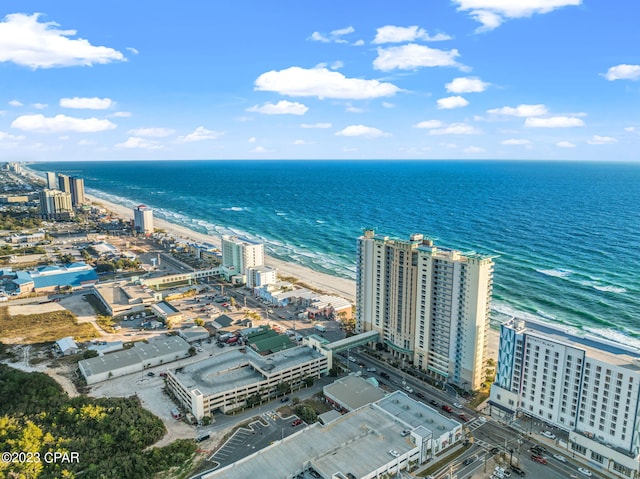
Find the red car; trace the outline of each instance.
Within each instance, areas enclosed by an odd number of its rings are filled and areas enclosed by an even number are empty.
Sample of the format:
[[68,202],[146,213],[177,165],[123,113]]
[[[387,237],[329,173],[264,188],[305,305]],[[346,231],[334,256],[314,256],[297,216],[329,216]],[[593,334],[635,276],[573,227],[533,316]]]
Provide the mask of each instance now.
[[450,406],[446,405],[442,405],[442,409],[447,412],[451,413],[452,412],[452,408]]
[[294,427],[299,425],[302,424],[303,421],[301,419],[297,419],[292,422],[292,426]]
[[459,419],[460,419],[464,422],[468,422],[469,420],[469,418],[463,414],[461,414],[459,415]]
[[546,465],[547,463],[546,459],[543,456],[533,455],[532,454],[531,459],[542,464]]

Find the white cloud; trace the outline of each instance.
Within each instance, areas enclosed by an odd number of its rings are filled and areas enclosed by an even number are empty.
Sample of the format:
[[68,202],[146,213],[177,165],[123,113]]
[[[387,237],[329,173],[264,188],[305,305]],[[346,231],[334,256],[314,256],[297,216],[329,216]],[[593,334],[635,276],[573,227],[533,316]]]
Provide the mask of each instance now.
[[288,114],[299,115],[303,115],[310,109],[305,105],[297,102],[293,102],[282,100],[275,104],[267,103],[261,106],[255,105],[252,107],[246,109],[246,111],[260,113],[270,115]]
[[40,12],[29,15],[21,13],[8,14],[0,24],[0,62],[11,62],[34,69],[75,66],[90,66],[94,64],[103,64],[115,61],[127,61],[122,53],[112,48],[91,45],[88,40],[80,38],[75,39],[69,38],[76,35],[76,30],[60,30],[58,24],[54,22],[47,22],[39,23]]
[[391,83],[385,83],[374,80],[366,80],[354,78],[348,78],[336,71],[331,71],[325,68],[306,69],[299,67],[291,67],[284,70],[267,72],[260,75],[255,82],[255,89],[261,91],[271,91],[290,96],[347,99],[365,99],[391,96],[402,90]]
[[135,137],[129,137],[125,142],[121,143],[115,145],[116,148],[139,149],[143,149],[156,150],[165,148],[160,143],[154,140],[150,140],[145,138]]
[[361,39],[356,41],[351,45],[356,46],[361,46],[365,44],[364,40]]
[[556,145],[557,146],[561,148],[575,148],[576,146],[575,144],[567,141],[559,141],[561,142],[557,142]]
[[319,129],[324,129],[331,128],[333,124],[326,122],[328,123],[322,123],[306,124],[302,123],[300,127],[310,129],[314,128]]
[[225,133],[207,129],[202,126],[198,126],[193,132],[187,135],[179,137],[177,140],[178,143],[186,143],[199,141],[210,140],[214,140],[222,136]]
[[445,34],[439,33],[432,37],[427,32],[427,31],[417,26],[403,27],[387,25],[383,27],[378,28],[375,39],[373,41],[374,44],[411,42],[419,40],[430,41],[440,41],[449,40],[453,37]]
[[329,43],[330,41],[331,40],[327,37],[323,35],[318,32],[313,32],[311,36],[310,37],[311,40],[317,41],[325,43]]
[[39,103],[36,103],[32,104],[32,107],[38,109],[45,109],[49,106],[47,104]]
[[90,146],[95,145],[95,142],[90,140],[83,139],[79,141],[78,140],[77,145],[82,146]]
[[357,137],[374,138],[386,136],[390,136],[390,134],[383,131],[379,129],[374,127],[370,127],[362,125],[350,125],[335,134],[339,136],[352,137]]
[[466,148],[463,151],[467,153],[481,153],[486,151],[484,148],[476,146],[470,146]]
[[175,133],[175,130],[167,128],[140,128],[136,129],[128,130],[128,134],[137,137],[149,137],[160,138],[169,136]]
[[110,108],[113,104],[112,100],[108,98],[99,98],[95,97],[89,98],[73,97],[75,98],[64,98],[60,99],[59,103],[61,107],[67,108],[80,109],[86,109],[101,110]]
[[515,107],[506,106],[501,108],[487,110],[487,114],[523,117],[532,117],[545,115],[547,114],[547,110],[544,104],[522,104]]
[[331,35],[334,36],[341,36],[352,33],[356,30],[351,26],[348,27],[331,31]]
[[43,133],[54,132],[71,131],[89,133],[110,130],[117,127],[110,121],[105,119],[89,118],[86,119],[71,117],[59,114],[54,117],[46,117],[40,113],[34,115],[25,115],[17,117],[11,124],[11,127],[27,131],[45,132]]
[[25,136],[21,135],[14,135],[1,131],[0,132],[0,142],[3,142],[7,140],[14,141],[19,141],[25,139]]
[[450,83],[446,83],[445,87],[448,92],[455,93],[468,93],[481,92],[485,91],[490,84],[482,81],[476,77],[461,77],[453,79]]
[[346,106],[345,111],[352,113],[361,113],[365,111],[365,109],[360,107],[353,106],[351,103],[347,103]]
[[332,30],[328,35],[318,32],[313,32],[309,38],[314,41],[325,43],[335,42],[336,43],[349,43],[341,37],[347,35],[354,32],[356,30],[351,26],[340,29]]
[[257,138],[255,137],[251,137],[248,139],[248,143],[255,143],[257,140]]
[[292,144],[295,145],[308,145],[313,143],[306,141],[302,139],[295,139]]
[[624,131],[629,132],[634,132],[636,129],[637,128],[632,126],[630,127],[626,127],[625,126]]
[[615,138],[606,136],[594,135],[591,139],[587,140],[587,143],[593,145],[599,145],[616,143],[618,140]]
[[498,26],[506,19],[529,17],[535,14],[541,14],[548,13],[556,9],[568,6],[577,6],[581,4],[583,0],[453,0],[458,6],[458,10],[468,11],[473,18],[483,24],[477,31],[492,30]]
[[250,150],[249,149],[249,153],[267,153],[268,151],[265,147],[261,146],[256,146],[256,147]]
[[112,117],[127,118],[132,116],[133,115],[129,112],[123,111],[117,111],[119,112],[115,112],[107,116]]
[[464,98],[459,96],[453,96],[451,97],[442,98],[437,100],[437,104],[439,109],[451,109],[465,107],[470,103]]
[[10,106],[19,107],[23,106],[23,103],[17,100],[10,100],[8,103]]
[[389,108],[387,109],[395,108],[396,106],[395,104],[388,102],[385,101],[381,102],[381,104],[384,108]]
[[460,66],[455,59],[459,54],[458,50],[454,49],[447,51],[438,49],[434,49],[426,46],[412,43],[396,47],[382,48],[377,49],[378,55],[373,64],[375,69],[383,71],[389,71],[394,69],[407,70],[413,70],[421,67]]
[[636,65],[620,64],[621,65],[614,66],[608,69],[607,73],[603,75],[607,80],[611,81],[624,79],[631,80],[636,80],[640,79],[640,65]]
[[139,53],[139,52],[136,48],[130,47],[125,48],[132,53],[136,55],[140,54]]
[[431,129],[435,128],[439,128],[443,126],[443,123],[439,120],[425,120],[427,121],[422,121],[415,125],[414,127],[416,128]]
[[526,119],[524,126],[527,127],[558,128],[583,126],[585,125],[584,121],[579,118],[563,116],[556,116],[547,118],[531,117]]
[[501,144],[506,145],[526,146],[530,146],[531,145],[531,141],[526,139],[509,139],[501,141]]
[[477,134],[481,132],[473,126],[463,123],[453,123],[443,128],[430,129],[429,134],[432,135],[438,135],[457,134],[455,135],[464,134]]

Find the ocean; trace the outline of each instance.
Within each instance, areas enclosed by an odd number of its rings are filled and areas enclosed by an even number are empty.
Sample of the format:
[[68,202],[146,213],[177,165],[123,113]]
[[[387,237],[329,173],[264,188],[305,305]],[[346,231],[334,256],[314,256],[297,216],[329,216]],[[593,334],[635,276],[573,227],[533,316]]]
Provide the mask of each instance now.
[[588,333],[640,347],[640,164],[597,162],[462,161],[211,161],[74,162],[29,164],[29,168],[38,172],[51,171],[84,177],[87,193],[127,206],[146,204],[154,209],[154,215],[198,231],[215,235],[235,234],[264,242],[269,255],[316,270],[347,278],[355,278],[356,239],[365,228],[374,228],[378,233],[407,239],[414,232],[433,238],[438,245],[496,256],[492,321],[496,323],[515,316],[559,324],[577,332]]

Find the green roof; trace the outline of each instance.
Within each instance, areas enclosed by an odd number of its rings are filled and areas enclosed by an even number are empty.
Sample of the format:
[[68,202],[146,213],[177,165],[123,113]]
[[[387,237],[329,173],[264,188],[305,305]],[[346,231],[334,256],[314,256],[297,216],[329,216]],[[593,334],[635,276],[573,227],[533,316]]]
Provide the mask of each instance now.
[[288,336],[284,335],[276,335],[276,336],[264,338],[256,342],[250,341],[250,343],[255,350],[259,353],[267,352],[269,351],[273,352],[277,352],[283,350],[288,349],[295,346],[291,341]]

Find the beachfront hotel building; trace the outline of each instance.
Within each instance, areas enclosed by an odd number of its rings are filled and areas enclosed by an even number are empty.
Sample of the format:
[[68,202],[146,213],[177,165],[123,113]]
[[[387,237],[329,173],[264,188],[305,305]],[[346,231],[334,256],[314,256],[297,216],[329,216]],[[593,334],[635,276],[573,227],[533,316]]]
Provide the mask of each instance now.
[[78,207],[82,206],[85,202],[85,196],[84,179],[77,177],[70,177],[70,191],[72,199],[72,203],[73,207]]
[[588,461],[595,468],[616,476],[634,478],[640,477],[640,418],[638,414],[640,403],[640,350],[590,336],[582,337],[549,325],[515,318],[501,325],[497,377],[491,389],[490,402],[492,415],[500,416],[509,422],[524,416],[540,421],[568,432],[568,450]]
[[154,232],[153,211],[151,208],[145,205],[139,205],[133,209],[134,213],[134,231],[138,233],[145,234],[149,234]]
[[48,189],[58,189],[58,187],[57,176],[55,172],[46,172],[46,184]]
[[483,368],[488,331],[494,262],[492,257],[434,246],[432,241],[419,234],[412,235],[409,240],[395,239],[368,230],[358,239],[357,250],[356,295],[356,332],[377,331],[387,349],[397,358],[427,373],[436,379],[456,385],[466,390],[479,389],[483,381]]
[[40,192],[40,212],[43,219],[56,219],[69,220],[73,215],[73,210],[71,196],[69,193],[54,189],[45,189]]
[[264,265],[264,244],[235,236],[227,235],[223,235],[221,239],[222,253],[222,269],[228,280],[234,277],[236,282],[246,283],[247,269]]

